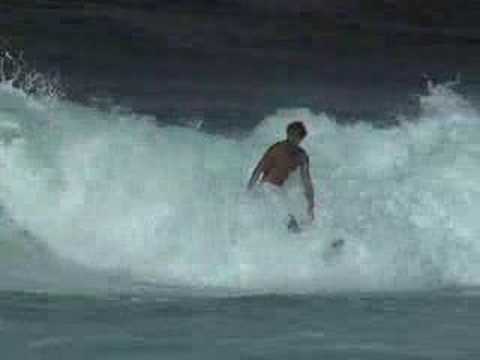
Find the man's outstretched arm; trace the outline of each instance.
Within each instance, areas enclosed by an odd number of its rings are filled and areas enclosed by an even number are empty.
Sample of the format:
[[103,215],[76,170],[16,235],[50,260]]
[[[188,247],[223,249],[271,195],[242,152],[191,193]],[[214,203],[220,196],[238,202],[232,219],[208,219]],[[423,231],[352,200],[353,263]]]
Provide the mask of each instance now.
[[278,144],[274,144],[266,151],[265,152],[260,160],[256,166],[252,174],[248,183],[247,188],[249,190],[253,189],[259,178],[265,171],[266,166],[268,166],[267,164],[270,160],[272,151],[276,146]]
[[252,174],[248,183],[247,188],[248,190],[252,190],[255,185],[257,182],[260,176],[263,172],[264,170],[265,158],[266,156],[264,155],[260,161],[259,161]]
[[301,167],[301,174],[304,190],[308,205],[307,211],[312,220],[314,219],[314,190],[309,168],[309,160],[307,156]]

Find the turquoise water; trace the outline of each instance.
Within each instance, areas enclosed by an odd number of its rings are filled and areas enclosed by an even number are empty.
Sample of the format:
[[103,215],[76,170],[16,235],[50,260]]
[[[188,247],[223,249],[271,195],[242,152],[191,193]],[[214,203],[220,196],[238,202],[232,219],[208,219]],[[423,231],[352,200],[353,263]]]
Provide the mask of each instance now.
[[102,297],[88,296],[59,296],[44,294],[1,292],[0,297],[0,343],[4,357],[11,359],[280,359],[474,359],[480,351],[477,336],[480,326],[479,290],[454,290],[434,292],[382,294],[351,294],[324,296],[292,296],[272,295],[228,298],[181,297],[143,295]]

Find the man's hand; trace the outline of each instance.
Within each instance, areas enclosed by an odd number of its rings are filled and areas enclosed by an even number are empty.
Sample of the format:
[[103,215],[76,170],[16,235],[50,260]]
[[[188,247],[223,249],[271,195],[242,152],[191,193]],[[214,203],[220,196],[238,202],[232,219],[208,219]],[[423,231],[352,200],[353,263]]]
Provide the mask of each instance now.
[[312,204],[310,205],[309,206],[307,211],[308,213],[308,217],[309,215],[310,221],[312,221],[313,222],[315,218],[314,213],[314,205]]

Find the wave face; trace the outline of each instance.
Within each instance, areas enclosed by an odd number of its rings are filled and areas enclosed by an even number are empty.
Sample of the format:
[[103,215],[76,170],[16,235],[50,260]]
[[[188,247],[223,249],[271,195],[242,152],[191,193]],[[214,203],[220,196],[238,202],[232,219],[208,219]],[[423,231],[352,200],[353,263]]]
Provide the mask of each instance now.
[[[225,288],[256,292],[305,292],[349,290],[389,290],[478,284],[480,272],[480,223],[477,218],[480,204],[480,118],[475,109],[451,88],[441,85],[430,88],[430,94],[419,99],[422,110],[417,119],[389,129],[377,129],[365,122],[350,126],[340,126],[326,114],[315,114],[306,109],[282,110],[265,119],[246,137],[228,138],[185,127],[159,126],[152,119],[123,111],[103,111],[47,96],[30,96],[4,81],[0,88],[0,201],[1,207],[0,242],[3,271],[0,280],[1,287],[77,286],[84,278],[94,279],[97,274],[127,274],[135,281],[154,285],[199,288]],[[268,145],[284,136],[285,125],[300,118],[310,131],[303,147],[309,152],[317,199],[317,221],[300,235],[289,234],[276,213],[261,200],[245,193],[245,184],[251,170]],[[331,240],[345,239],[345,246],[339,254],[330,253]],[[296,181],[289,186],[302,206],[302,194]]]

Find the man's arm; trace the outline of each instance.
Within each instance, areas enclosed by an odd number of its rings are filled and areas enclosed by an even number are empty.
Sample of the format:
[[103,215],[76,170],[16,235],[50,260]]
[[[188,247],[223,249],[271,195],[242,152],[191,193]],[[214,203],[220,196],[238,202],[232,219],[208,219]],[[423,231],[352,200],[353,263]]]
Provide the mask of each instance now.
[[308,213],[312,220],[314,219],[314,190],[309,168],[309,159],[306,154],[301,166],[301,176],[304,188],[304,190],[308,205],[308,210],[307,208]]
[[254,187],[260,176],[262,174],[265,172],[265,167],[269,165],[266,164],[271,161],[272,153],[276,150],[273,150],[277,147],[278,143],[271,145],[268,149],[264,154],[261,159],[258,163],[252,174],[247,186],[247,189],[250,190]]
[[260,176],[264,171],[264,169],[265,161],[267,153],[265,153],[262,158],[258,163],[255,168],[252,174],[248,183],[247,188],[248,190],[252,190],[257,181]]

